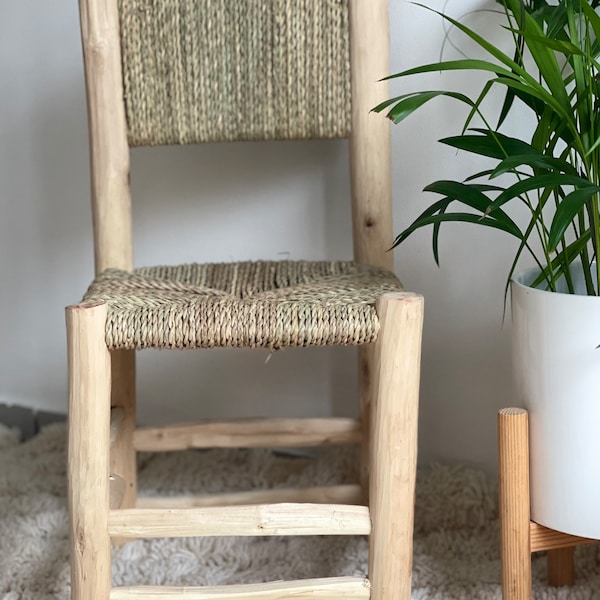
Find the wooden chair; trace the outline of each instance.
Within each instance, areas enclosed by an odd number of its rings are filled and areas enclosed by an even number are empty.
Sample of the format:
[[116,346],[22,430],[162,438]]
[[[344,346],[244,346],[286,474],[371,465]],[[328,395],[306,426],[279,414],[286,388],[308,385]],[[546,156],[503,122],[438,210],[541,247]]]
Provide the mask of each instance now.
[[[388,0],[240,0],[234,3],[215,0],[80,0],[91,152],[96,277],[81,303],[67,308],[69,371],[69,492],[72,535],[72,596],[74,600],[182,597],[193,599],[258,597],[268,599],[289,597],[410,599],[418,395],[423,299],[405,292],[391,270],[392,225],[388,121],[369,110],[388,95],[385,84],[375,82],[388,73]],[[129,180],[129,147],[134,146],[239,140],[329,138],[346,137],[350,139],[354,262],[259,262],[133,269]],[[359,345],[361,419],[279,419],[135,429],[135,351],[145,348],[253,347],[266,348],[338,344]],[[111,544],[134,538],[230,535],[327,535],[370,534],[369,578],[341,578],[231,586],[230,592],[208,588],[111,587]],[[234,500],[219,496],[220,505],[171,498],[146,500],[136,497],[136,451],[218,446],[292,446],[361,443],[361,482],[355,486],[246,494],[247,505],[231,506]]]

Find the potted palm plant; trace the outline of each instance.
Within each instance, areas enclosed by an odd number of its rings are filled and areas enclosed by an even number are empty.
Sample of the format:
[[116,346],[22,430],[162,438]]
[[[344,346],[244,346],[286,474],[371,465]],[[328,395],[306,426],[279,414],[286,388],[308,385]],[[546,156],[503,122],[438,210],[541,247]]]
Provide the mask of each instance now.
[[[434,98],[445,97],[468,105],[466,120],[457,135],[440,140],[445,145],[489,159],[489,168],[460,181],[436,181],[424,189],[437,194],[420,216],[395,238],[395,247],[423,227],[432,226],[434,259],[439,260],[438,235],[443,222],[465,222],[501,230],[518,240],[517,251],[508,271],[507,288],[511,290],[515,376],[519,399],[530,412],[531,480],[532,519],[548,527],[576,535],[600,539],[600,312],[598,293],[600,232],[600,16],[596,13],[600,0],[497,0],[512,47],[508,54],[474,30],[444,14],[437,13],[481,50],[477,57],[421,65],[389,77],[404,78],[439,71],[473,71],[489,75],[478,96],[470,97],[459,90],[426,90],[400,95],[374,108],[385,113],[397,124]],[[501,131],[520,103],[532,114],[532,134],[520,137],[508,136]],[[504,102],[498,115],[485,114],[484,101],[496,88],[502,88]],[[516,271],[524,254],[536,265],[521,274]],[[525,223],[512,215],[515,207],[525,207],[528,218]]]

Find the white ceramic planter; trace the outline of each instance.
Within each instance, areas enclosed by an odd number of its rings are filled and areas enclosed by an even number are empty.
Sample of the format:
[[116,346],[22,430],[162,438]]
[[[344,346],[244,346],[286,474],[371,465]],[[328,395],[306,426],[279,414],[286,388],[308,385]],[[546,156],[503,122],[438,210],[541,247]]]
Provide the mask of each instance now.
[[[528,287],[539,271],[534,268],[517,277],[511,284],[513,331],[513,358],[518,402],[529,411],[530,427],[530,467],[532,520],[558,531],[580,536],[600,539],[600,349],[595,348],[600,344],[600,298],[542,291]],[[574,277],[578,282],[578,290],[583,291],[581,268],[574,267]]]

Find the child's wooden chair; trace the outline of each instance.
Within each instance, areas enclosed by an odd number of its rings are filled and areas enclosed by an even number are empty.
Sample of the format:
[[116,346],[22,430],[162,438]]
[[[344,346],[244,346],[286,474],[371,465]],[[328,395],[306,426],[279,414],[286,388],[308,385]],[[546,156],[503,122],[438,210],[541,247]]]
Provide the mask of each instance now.
[[[72,531],[72,599],[77,600],[184,597],[191,599],[261,597],[410,599],[420,349],[423,305],[421,296],[405,293],[392,271],[392,222],[388,121],[369,110],[388,95],[386,85],[376,81],[388,73],[388,0],[238,0],[80,0],[91,152],[96,277],[81,303],[66,308],[70,375],[69,490]],[[354,262],[261,262],[133,268],[129,179],[129,148],[133,146],[243,140],[332,138],[346,137],[350,139]],[[339,344],[359,346],[361,419],[272,419],[145,429],[135,423],[135,351],[146,348],[281,347]],[[258,535],[370,534],[369,578],[343,578],[234,586],[227,593],[209,588],[111,588],[111,542],[143,537]],[[297,490],[298,503],[291,503],[289,492],[275,491],[247,496],[247,506],[207,506],[208,500],[136,498],[136,452],[220,446],[291,446],[362,443],[362,481],[356,486]]]

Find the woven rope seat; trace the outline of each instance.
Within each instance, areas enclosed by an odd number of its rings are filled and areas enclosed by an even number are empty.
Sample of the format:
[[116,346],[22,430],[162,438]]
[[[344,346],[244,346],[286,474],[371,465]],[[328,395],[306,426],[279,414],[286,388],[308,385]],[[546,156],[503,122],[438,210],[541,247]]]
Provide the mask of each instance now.
[[133,272],[110,269],[103,272],[93,282],[84,297],[84,302],[103,301],[107,303],[106,343],[110,349],[240,347],[274,349],[297,346],[356,345],[373,342],[379,332],[379,323],[375,308],[376,299],[386,292],[403,290],[401,284],[394,274],[384,269],[349,262],[301,261],[258,261],[253,262],[198,264],[138,268]]

